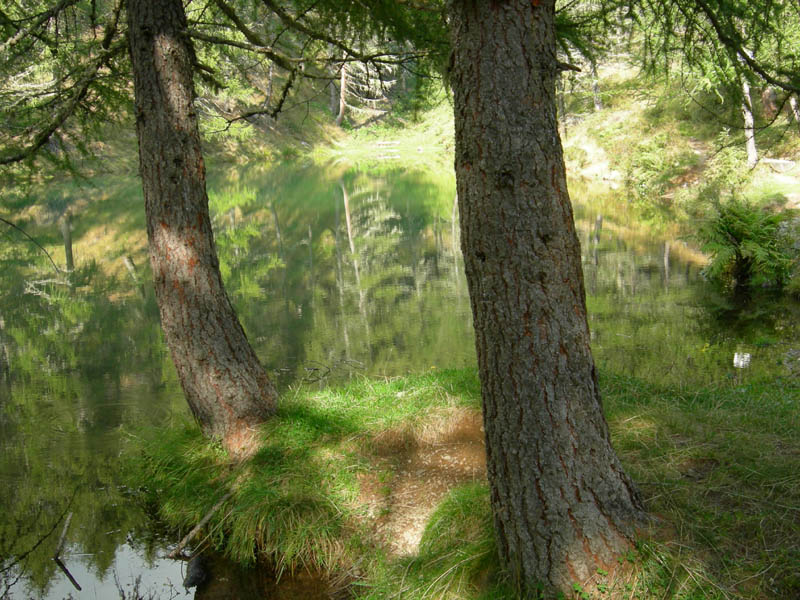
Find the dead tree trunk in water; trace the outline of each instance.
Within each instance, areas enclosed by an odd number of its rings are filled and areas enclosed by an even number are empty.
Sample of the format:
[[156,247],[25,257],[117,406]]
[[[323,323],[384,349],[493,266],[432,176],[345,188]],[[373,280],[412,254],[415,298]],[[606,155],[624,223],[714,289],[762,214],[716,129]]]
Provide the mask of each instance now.
[[631,548],[636,525],[645,517],[640,497],[613,450],[602,409],[595,368],[590,348],[580,250],[567,189],[562,149],[557,129],[555,86],[557,69],[553,0],[452,0],[449,4],[449,24],[453,51],[451,66],[456,134],[456,169],[463,253],[474,321],[487,446],[487,465],[499,552],[504,565],[522,589],[533,594],[543,588],[548,596],[573,593],[573,583],[584,583],[600,569],[614,570],[619,555]]
[[131,58],[134,77],[135,109],[150,254],[155,290],[165,337],[191,411],[206,435],[221,439],[234,452],[243,449],[250,441],[252,427],[266,420],[274,413],[276,393],[245,335],[223,286],[209,215],[204,166],[194,105],[193,72],[193,51],[186,33],[186,19],[181,0],[129,0],[127,4]]

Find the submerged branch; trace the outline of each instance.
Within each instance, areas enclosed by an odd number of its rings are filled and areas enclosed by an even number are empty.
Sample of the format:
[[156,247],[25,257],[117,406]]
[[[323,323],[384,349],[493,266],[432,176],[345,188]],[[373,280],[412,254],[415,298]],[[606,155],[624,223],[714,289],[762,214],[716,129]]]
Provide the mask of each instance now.
[[62,531],[53,559],[57,565],[67,577],[74,587],[80,592],[82,589],[64,563],[60,559],[60,554],[63,548],[66,538],[66,534],[68,530],[73,514],[71,511],[65,521]]
[[230,491],[222,497],[203,518],[180,542],[177,547],[166,556],[171,559],[175,559],[180,555],[184,548],[199,532],[226,501],[232,497],[234,491]]

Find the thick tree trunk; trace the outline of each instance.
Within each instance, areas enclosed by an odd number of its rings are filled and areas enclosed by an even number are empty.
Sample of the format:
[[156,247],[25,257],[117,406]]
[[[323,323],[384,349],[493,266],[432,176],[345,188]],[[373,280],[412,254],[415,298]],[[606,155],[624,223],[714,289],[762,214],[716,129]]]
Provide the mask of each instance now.
[[209,215],[205,183],[205,172],[195,111],[192,75],[193,51],[185,35],[186,21],[181,0],[128,0],[129,32],[133,70],[140,166],[144,192],[150,255],[156,294],[165,338],[191,410],[206,435],[222,439],[231,450],[240,451],[249,443],[253,426],[265,421],[274,411],[276,392],[247,340],[223,286]]
[[641,500],[613,451],[601,405],[589,340],[580,252],[567,190],[562,150],[556,123],[554,0],[452,0],[449,17],[453,51],[451,76],[456,126],[456,170],[464,261],[473,312],[486,435],[489,481],[500,555],[506,567],[522,588],[571,593],[573,583],[583,583],[601,568],[612,569],[619,554],[630,548],[636,526],[645,518]]

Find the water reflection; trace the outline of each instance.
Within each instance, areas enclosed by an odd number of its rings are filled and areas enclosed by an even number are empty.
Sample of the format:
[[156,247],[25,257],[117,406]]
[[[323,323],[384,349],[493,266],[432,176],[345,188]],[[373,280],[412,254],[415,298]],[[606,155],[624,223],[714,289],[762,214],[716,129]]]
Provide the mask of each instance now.
[[220,556],[210,556],[206,562],[208,570],[204,580],[197,588],[194,594],[194,600],[237,600],[255,598],[274,600],[328,600],[349,597],[344,591],[345,582],[332,582],[321,575],[304,570],[299,570],[290,574],[285,574],[279,578],[276,573],[267,566],[261,565],[251,568],[244,568]]
[[[80,584],[99,598],[115,598],[114,575],[129,591],[141,574],[141,588],[169,598],[182,582],[181,563],[163,560],[165,543],[118,482],[119,458],[137,427],[163,426],[187,411],[160,333],[143,246],[122,241],[94,263],[81,257],[81,241],[99,230],[92,218],[121,225],[108,239],[141,230],[140,204],[130,201],[131,182],[122,182],[119,197],[93,199],[95,210],[72,211],[70,219],[31,221],[27,229],[54,245],[77,246],[70,286],[57,283],[32,248],[0,237],[0,464],[2,521],[0,525],[0,596],[65,598],[73,589],[52,560],[65,514],[74,513],[62,557]],[[357,374],[390,375],[475,364],[470,310],[459,247],[454,177],[390,170],[378,173],[340,167],[281,167],[267,171],[251,166],[211,180],[210,202],[224,280],[252,344],[282,388],[301,381],[323,384]],[[582,246],[593,348],[600,369],[657,383],[710,384],[732,380],[734,352],[751,354],[751,364],[739,379],[787,375],[798,362],[796,306],[790,303],[743,310],[713,299],[700,276],[701,260],[684,241],[659,238],[638,224],[578,200],[574,208]],[[252,578],[226,573],[230,566],[214,561],[212,583],[197,590],[197,598],[235,597],[238,592],[280,598],[323,597],[331,592],[316,580],[286,580],[280,589],[260,570]],[[255,588],[237,592],[232,581]],[[26,579],[10,586],[22,571]]]
[[[211,198],[223,271],[230,292],[256,350],[282,385],[326,373],[329,379],[357,373],[392,375],[428,369],[432,366],[465,366],[474,363],[470,312],[456,239],[452,238],[451,216],[454,187],[451,177],[442,182],[400,172],[377,175],[354,171],[322,171],[310,169],[281,172],[279,182],[255,172],[241,175],[235,183],[225,182],[212,188]],[[235,221],[227,217],[232,197],[239,197]]]
[[[686,386],[729,384],[734,378],[739,381],[788,376],[789,370],[780,365],[796,345],[800,312],[798,303],[789,298],[776,298],[766,294],[738,305],[720,294],[702,278],[703,257],[682,239],[660,239],[640,224],[593,211],[588,205],[576,203],[576,222],[583,247],[583,260],[593,352],[599,367],[608,372],[632,376],[657,385],[666,384]],[[731,361],[734,352],[751,352],[753,359],[747,374],[737,372]]]

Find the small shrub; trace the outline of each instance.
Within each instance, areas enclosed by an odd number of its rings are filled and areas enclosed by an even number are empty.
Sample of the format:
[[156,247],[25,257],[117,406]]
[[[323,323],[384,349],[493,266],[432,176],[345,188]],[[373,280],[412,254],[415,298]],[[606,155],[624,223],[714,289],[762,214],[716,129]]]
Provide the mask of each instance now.
[[708,278],[737,293],[758,286],[783,288],[788,281],[796,260],[796,252],[792,245],[790,220],[795,214],[791,211],[775,213],[751,205],[747,202],[734,197],[724,203],[716,203],[714,215],[703,223],[697,235],[702,244],[702,249],[711,255],[711,261],[705,271]]

